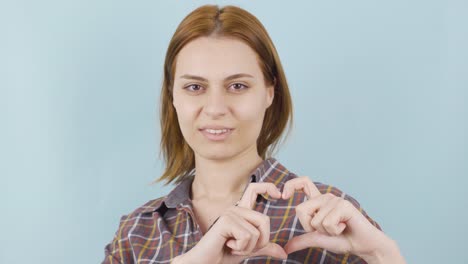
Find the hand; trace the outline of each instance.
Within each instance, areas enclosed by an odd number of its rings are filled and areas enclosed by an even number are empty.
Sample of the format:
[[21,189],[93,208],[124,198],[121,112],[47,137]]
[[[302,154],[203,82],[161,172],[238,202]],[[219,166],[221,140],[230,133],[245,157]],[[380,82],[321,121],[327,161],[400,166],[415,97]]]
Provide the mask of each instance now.
[[185,254],[178,257],[176,263],[188,263],[192,261],[207,263],[239,263],[247,258],[257,256],[270,256],[275,258],[286,259],[287,255],[283,248],[279,245],[269,241],[270,237],[270,222],[269,217],[261,213],[252,210],[258,194],[267,194],[272,197],[277,199],[281,199],[281,193],[273,183],[250,183],[244,193],[238,205],[229,207],[196,245],[189,251]]
[[292,179],[285,183],[282,195],[282,199],[289,199],[296,190],[303,190],[307,196],[308,200],[300,204],[296,208],[296,214],[302,226],[307,233],[299,236],[293,237],[285,246],[285,250],[288,254],[303,249],[311,247],[318,247],[323,248],[338,254],[349,253],[369,259],[373,256],[380,255],[388,249],[381,245],[391,245],[390,240],[384,233],[371,224],[359,210],[350,202],[342,198],[329,193],[327,194],[321,194],[312,181],[306,176]]

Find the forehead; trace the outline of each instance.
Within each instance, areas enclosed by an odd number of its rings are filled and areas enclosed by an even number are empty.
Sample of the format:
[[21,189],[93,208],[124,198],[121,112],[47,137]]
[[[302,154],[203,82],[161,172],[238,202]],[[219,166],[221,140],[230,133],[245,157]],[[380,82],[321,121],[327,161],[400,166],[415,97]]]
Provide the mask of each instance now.
[[242,72],[251,74],[256,77],[261,77],[262,73],[257,58],[257,53],[245,43],[237,39],[222,37],[200,37],[188,43],[182,48],[177,57],[175,72],[176,79],[181,75],[186,74],[192,74],[214,79],[221,78],[225,76]]

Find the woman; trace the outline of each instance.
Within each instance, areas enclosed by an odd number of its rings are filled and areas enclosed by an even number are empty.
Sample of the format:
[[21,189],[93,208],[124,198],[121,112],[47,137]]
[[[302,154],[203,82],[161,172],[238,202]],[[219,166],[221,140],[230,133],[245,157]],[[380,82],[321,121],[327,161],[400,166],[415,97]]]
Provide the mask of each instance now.
[[334,187],[311,181],[306,177],[298,177],[270,155],[292,120],[292,105],[287,83],[279,58],[272,42],[263,26],[253,15],[237,7],[227,6],[223,8],[207,5],[194,10],[179,25],[169,45],[164,66],[164,78],[161,100],[162,149],[166,163],[165,172],[157,181],[175,182],[178,186],[166,196],[151,201],[122,218],[114,240],[106,246],[104,263],[239,263],[341,263],[405,263],[395,242],[386,236],[354,199]]

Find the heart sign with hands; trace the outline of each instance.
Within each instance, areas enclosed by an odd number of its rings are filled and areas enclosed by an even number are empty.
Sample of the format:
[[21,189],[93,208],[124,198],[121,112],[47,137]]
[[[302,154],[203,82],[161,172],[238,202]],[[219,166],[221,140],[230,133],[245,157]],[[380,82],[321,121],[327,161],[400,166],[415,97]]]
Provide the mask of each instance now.
[[[397,247],[385,234],[372,224],[368,220],[352,203],[345,199],[329,193],[322,194],[307,176],[292,178],[285,183],[281,193],[273,183],[262,182],[258,183],[250,183],[246,189],[241,199],[237,204],[227,208],[198,243],[191,250],[175,259],[173,263],[192,263],[194,259],[201,263],[239,263],[248,258],[259,256],[268,256],[280,259],[286,259],[290,253],[313,247],[322,248],[338,254],[349,253],[361,257],[369,263],[405,263]],[[266,194],[274,199],[290,199],[297,190],[305,193],[307,200],[295,206],[296,216],[306,233],[290,238],[284,247],[270,241],[270,217],[254,210],[258,194]]]

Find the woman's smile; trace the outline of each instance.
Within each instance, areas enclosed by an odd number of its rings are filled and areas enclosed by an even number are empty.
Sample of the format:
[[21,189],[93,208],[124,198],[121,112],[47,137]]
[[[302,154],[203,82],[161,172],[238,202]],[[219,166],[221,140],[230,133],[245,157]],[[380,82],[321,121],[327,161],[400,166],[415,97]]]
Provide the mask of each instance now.
[[214,141],[222,141],[226,140],[234,129],[225,128],[223,129],[215,129],[205,128],[207,129],[202,129],[198,130],[209,140]]

